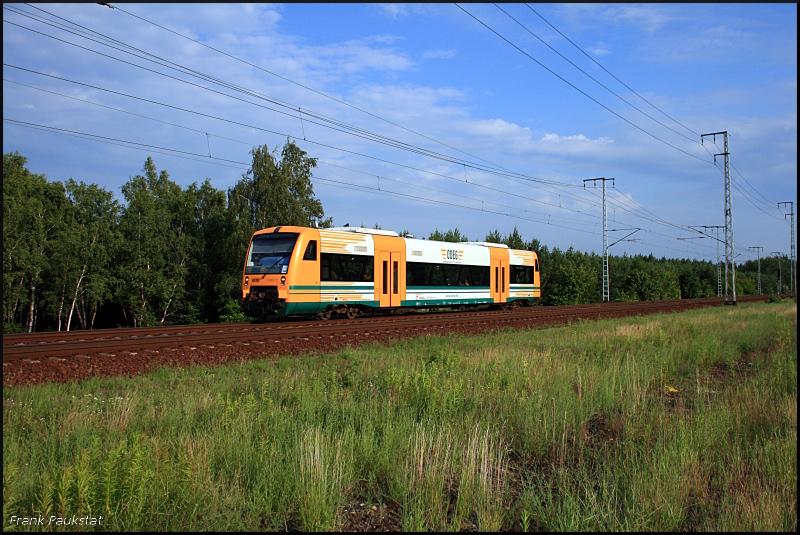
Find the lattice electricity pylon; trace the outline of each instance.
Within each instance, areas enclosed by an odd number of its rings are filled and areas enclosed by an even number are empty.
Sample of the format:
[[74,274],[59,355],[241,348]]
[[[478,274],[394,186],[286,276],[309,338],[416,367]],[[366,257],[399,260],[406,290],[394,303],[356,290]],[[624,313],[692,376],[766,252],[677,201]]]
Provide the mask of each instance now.
[[778,261],[779,273],[777,292],[779,295],[783,293],[782,290],[782,264],[781,259],[782,253],[778,252],[772,252],[771,254],[776,257]]
[[761,285],[760,259],[760,250],[763,250],[763,247],[757,246],[752,246],[747,248],[752,249],[753,249],[757,250],[758,256],[758,271],[757,288],[757,292],[759,296],[762,294]]
[[614,178],[608,178],[602,177],[583,180],[585,189],[586,182],[592,181],[596,188],[596,181],[602,181],[603,217],[603,279],[602,302],[610,301],[610,280],[609,273],[608,250],[607,219],[606,190],[605,184],[607,180],[612,180],[612,188],[614,184]]
[[[701,145],[705,136],[711,136],[715,144],[715,135],[722,135],[724,138],[724,148],[722,153],[714,154],[714,162],[716,166],[716,156],[724,156],[725,203],[724,221],[725,236],[725,300],[726,304],[736,305],[735,266],[731,194],[730,167],[730,157],[727,131],[701,135]],[[730,280],[731,284],[729,286],[729,268],[730,270]]]
[[778,203],[778,208],[781,205],[790,205],[790,214],[785,214],[785,218],[791,215],[791,238],[790,261],[790,289],[792,293],[797,293],[796,268],[796,258],[795,239],[793,201],[783,202]]

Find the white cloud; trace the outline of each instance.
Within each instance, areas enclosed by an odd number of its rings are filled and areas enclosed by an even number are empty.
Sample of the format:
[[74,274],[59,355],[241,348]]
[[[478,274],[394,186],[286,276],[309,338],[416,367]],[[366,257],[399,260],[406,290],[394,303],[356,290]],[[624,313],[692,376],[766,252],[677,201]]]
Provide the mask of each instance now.
[[400,4],[396,3],[388,3],[386,4],[377,4],[382,8],[383,12],[391,18],[396,19],[401,17],[405,17],[411,14],[424,14],[430,12],[431,6],[427,4],[420,4],[404,3]]
[[608,46],[604,43],[601,42],[594,46],[590,46],[586,47],[586,50],[593,55],[598,56],[602,56],[607,55],[612,53]]
[[426,50],[422,55],[422,59],[448,59],[453,57],[456,55],[456,51],[452,49],[448,50]]
[[620,6],[609,6],[603,11],[603,16],[608,19],[623,22],[647,31],[652,34],[654,33],[667,23],[676,20],[676,17],[667,14],[661,6],[653,5],[636,6],[634,5],[622,5]]
[[598,22],[626,25],[653,34],[668,23],[679,19],[666,11],[670,8],[660,5],[616,5],[594,4],[565,4],[561,6],[562,16],[575,24],[596,26]]

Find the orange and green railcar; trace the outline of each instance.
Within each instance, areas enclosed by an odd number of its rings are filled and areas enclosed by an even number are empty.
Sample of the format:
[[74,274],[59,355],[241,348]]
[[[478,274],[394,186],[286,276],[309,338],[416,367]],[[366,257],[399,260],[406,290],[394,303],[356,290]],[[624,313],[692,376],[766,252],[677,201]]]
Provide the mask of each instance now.
[[502,244],[479,242],[450,243],[399,237],[395,232],[351,227],[328,229],[291,226],[278,226],[256,232],[251,239],[244,267],[241,287],[231,293],[240,300],[247,315],[257,318],[314,315],[326,319],[333,314],[343,314],[350,318],[369,311],[388,311],[409,308],[420,309],[531,305],[541,296],[538,258],[535,252],[510,249]]

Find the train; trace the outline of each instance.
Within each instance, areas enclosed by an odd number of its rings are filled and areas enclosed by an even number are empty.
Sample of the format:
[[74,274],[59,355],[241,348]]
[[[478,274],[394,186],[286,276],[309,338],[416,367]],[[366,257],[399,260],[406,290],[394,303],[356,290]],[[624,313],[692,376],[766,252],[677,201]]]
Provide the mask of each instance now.
[[256,319],[311,316],[326,320],[336,315],[353,319],[360,315],[394,313],[406,310],[422,310],[491,308],[508,308],[533,305],[541,296],[539,261],[536,252],[511,249],[503,244],[484,242],[444,242],[403,237],[392,231],[354,227],[323,228],[294,226],[276,226],[256,231],[250,239],[240,286],[231,291],[231,297],[238,299],[246,315]]

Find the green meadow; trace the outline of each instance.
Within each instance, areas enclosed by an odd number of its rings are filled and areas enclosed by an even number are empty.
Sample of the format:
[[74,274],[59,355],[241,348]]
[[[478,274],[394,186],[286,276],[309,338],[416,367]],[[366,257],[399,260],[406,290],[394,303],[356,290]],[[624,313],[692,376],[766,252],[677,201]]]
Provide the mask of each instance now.
[[[215,368],[162,369],[141,377],[9,388],[3,390],[3,530],[87,530],[93,527],[48,524],[49,518],[102,517],[102,530],[338,530],[348,523],[348,505],[365,504],[377,526],[406,530],[797,530],[797,310],[795,301],[784,300],[637,318],[583,322],[565,327],[519,331],[507,330],[474,337],[434,336]],[[19,518],[44,517],[45,526],[22,524]]]

